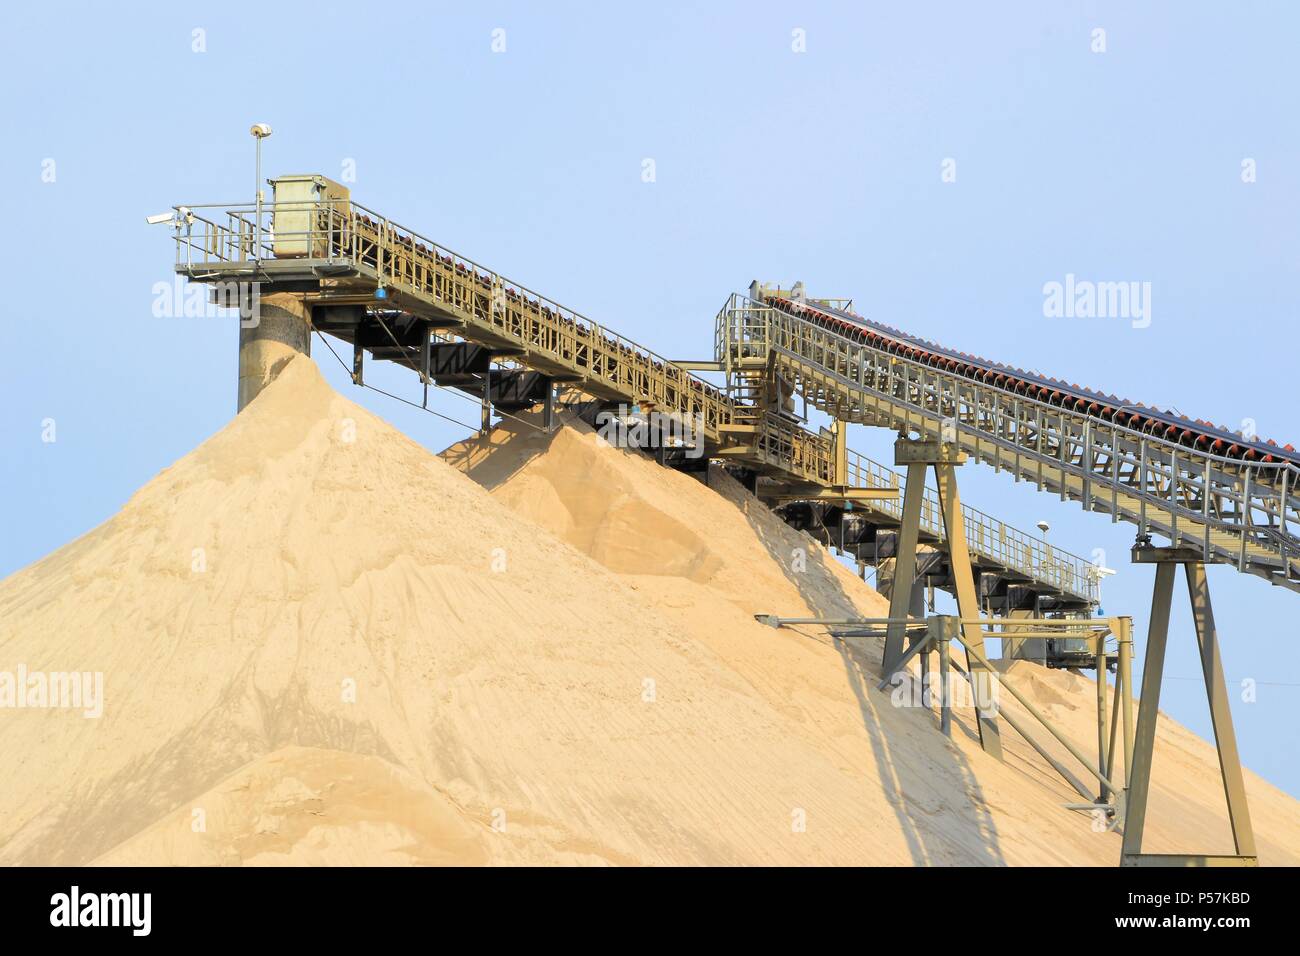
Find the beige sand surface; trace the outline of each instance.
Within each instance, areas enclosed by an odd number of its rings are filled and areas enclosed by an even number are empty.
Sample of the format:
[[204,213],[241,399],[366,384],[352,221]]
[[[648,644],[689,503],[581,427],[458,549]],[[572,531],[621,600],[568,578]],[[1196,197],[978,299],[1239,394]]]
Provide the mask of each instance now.
[[335,750],[287,747],[257,759],[93,862],[98,865],[125,866],[177,862],[193,865],[473,865],[489,862],[489,826],[470,817],[444,794],[438,793],[394,764],[378,757]]
[[[104,717],[54,710],[0,710],[0,754],[8,778],[0,793],[1,863],[957,863],[1114,863],[1119,841],[1059,806],[1072,795],[1017,750],[1004,766],[987,759],[963,732],[949,744],[920,709],[894,707],[872,688],[878,649],[755,624],[753,612],[880,613],[881,599],[807,538],[790,530],[719,473],[715,490],[569,428],[530,452],[531,436],[485,460],[484,449],[462,446],[449,454],[493,494],[327,386],[310,360],[298,359],[229,426],[144,486],[112,520],[0,584],[0,669],[104,672]],[[1174,781],[1156,801],[1197,826],[1170,825],[1170,838],[1204,835],[1208,746],[1170,724],[1160,753]],[[1295,801],[1253,778],[1250,789],[1266,862],[1296,862]],[[1037,676],[1064,716],[1091,727],[1067,674]]]
[[[695,477],[668,472],[642,455],[611,447],[586,426],[572,421],[553,435],[509,421],[485,440],[475,438],[449,448],[443,455],[515,509],[629,578],[684,629],[715,652],[822,749],[833,748],[851,771],[876,782],[893,811],[915,861],[945,862],[948,838],[927,831],[958,817],[963,831],[988,835],[992,859],[1020,863],[1019,852],[1040,860],[1047,847],[1020,847],[1027,812],[1040,813],[1069,836],[1059,862],[1110,864],[1118,857],[1118,835],[1091,833],[1091,819],[1059,808],[1080,799],[1022,738],[1005,728],[1006,765],[991,762],[979,748],[971,712],[960,712],[955,748],[935,747],[933,719],[915,709],[896,709],[877,690],[882,643],[873,639],[834,641],[821,629],[774,630],[752,622],[752,614],[841,616],[851,604],[865,615],[887,615],[887,604],[809,537],[793,531],[715,465],[707,487]],[[1145,849],[1151,852],[1232,852],[1214,747],[1162,714]],[[1008,678],[1087,752],[1095,749],[1095,682],[1083,676],[1019,661],[1006,669]],[[1295,800],[1248,771],[1248,787],[1261,858],[1268,864],[1300,864],[1300,821]],[[1090,786],[1091,778],[1009,694],[1000,701],[1053,755]],[[633,542],[611,543],[611,526],[640,530]],[[676,532],[665,538],[646,531],[663,523]],[[947,799],[965,792],[968,801]],[[808,555],[801,566],[793,555]]]

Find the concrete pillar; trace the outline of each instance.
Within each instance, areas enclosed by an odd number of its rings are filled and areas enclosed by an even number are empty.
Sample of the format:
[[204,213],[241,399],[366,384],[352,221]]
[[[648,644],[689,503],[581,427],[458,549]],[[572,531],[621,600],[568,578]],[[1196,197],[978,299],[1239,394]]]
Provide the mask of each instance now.
[[298,297],[282,293],[261,296],[258,310],[247,319],[241,319],[239,338],[238,411],[242,411],[279,373],[295,354],[310,355],[310,327],[307,309]]

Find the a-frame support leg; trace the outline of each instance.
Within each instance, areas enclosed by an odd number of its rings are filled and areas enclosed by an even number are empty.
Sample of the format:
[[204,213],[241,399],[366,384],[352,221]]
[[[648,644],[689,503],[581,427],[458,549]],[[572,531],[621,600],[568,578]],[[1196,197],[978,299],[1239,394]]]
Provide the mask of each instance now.
[[[931,708],[933,703],[930,685],[931,677],[931,646],[924,634],[912,633],[908,638],[908,647],[917,642],[924,642],[925,646],[918,655],[920,670],[922,694],[922,705],[927,709]],[[919,574],[912,583],[908,615],[917,620],[926,619],[926,578]]]
[[1248,808],[1243,776],[1232,719],[1204,564],[1184,564],[1202,666],[1228,811],[1237,855],[1256,857],[1256,847]]
[[[1099,768],[1104,775],[1110,776],[1114,769],[1110,759],[1113,754],[1113,739],[1107,706],[1107,674],[1108,670],[1104,636],[1097,636],[1094,661],[1097,675],[1096,688],[1096,709],[1098,740],[1098,754]],[[1114,798],[1103,783],[1099,792],[1098,803],[1106,803]],[[1115,697],[1118,705],[1119,696],[1118,688]]]
[[968,623],[962,624],[964,645],[977,651],[977,657],[967,653],[967,667],[973,689],[981,744],[984,751],[1000,760],[1002,753],[993,689],[996,676],[983,661],[987,660],[981,626],[973,621],[980,617],[980,612],[957,485],[954,462],[936,462],[934,466],[947,543],[949,564],[954,581],[959,617]]
[[[919,524],[927,467],[924,462],[908,464],[905,483],[902,520],[897,539],[889,614],[890,619],[903,619],[909,616],[911,595],[916,569],[916,554],[919,537]],[[901,623],[888,625],[883,658],[883,673],[890,676],[897,668],[897,664],[903,653],[905,627]]]
[[[883,672],[887,677],[896,670],[903,655],[904,627],[900,621],[908,616],[911,591],[915,577],[919,524],[927,471],[933,466],[936,476],[947,541],[947,550],[954,583],[960,617],[968,621],[978,619],[980,612],[954,468],[965,461],[965,454],[952,443],[901,438],[895,444],[895,464],[907,466],[902,522],[899,533],[889,617],[896,622],[888,625],[883,660]],[[1001,760],[1002,753],[993,688],[996,677],[986,664],[967,653],[967,669],[974,693],[981,744],[986,752]],[[983,633],[978,623],[963,624],[963,643],[985,661]]]
[[[1111,619],[1110,629],[1116,638],[1118,649],[1116,673],[1110,713],[1108,739],[1104,762],[1101,766],[1108,777],[1115,779],[1116,769],[1120,764],[1120,753],[1122,748],[1124,772],[1122,789],[1126,789],[1131,776],[1132,746],[1131,642],[1131,619],[1125,615]],[[1104,677],[1103,668],[1107,662],[1100,654],[1098,674]],[[1110,793],[1110,799],[1117,800],[1123,793]],[[1104,636],[1100,646],[1104,649]]]
[[[1227,696],[1205,570],[1199,551],[1145,546],[1133,549],[1134,563],[1155,563],[1156,575],[1131,768],[1127,783],[1121,865],[1257,865],[1256,849],[1247,806],[1244,785]],[[1183,564],[1190,597],[1236,853],[1232,855],[1145,854],[1141,851],[1150,787],[1152,764],[1176,565]]]
[[1149,626],[1133,754],[1133,772],[1130,776],[1125,808],[1122,854],[1125,859],[1140,853],[1149,793],[1150,776],[1172,597],[1173,581],[1176,567],[1172,562],[1157,566]]

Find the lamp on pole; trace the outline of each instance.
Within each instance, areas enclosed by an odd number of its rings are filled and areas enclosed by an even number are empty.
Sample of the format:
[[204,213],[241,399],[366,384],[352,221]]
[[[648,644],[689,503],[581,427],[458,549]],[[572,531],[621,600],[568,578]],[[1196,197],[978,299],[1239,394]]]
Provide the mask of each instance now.
[[255,261],[260,260],[263,193],[261,171],[261,152],[262,140],[271,135],[272,131],[268,124],[259,123],[251,125],[250,134],[256,139],[256,192],[255,233],[252,259]]
[[[1052,574],[1056,571],[1055,562],[1051,554],[1051,549],[1047,541],[1047,537],[1050,526],[1046,520],[1039,520],[1036,525],[1042,535],[1044,546],[1044,555],[1040,571],[1047,574]],[[1035,615],[1041,617],[1041,594],[1035,592]]]

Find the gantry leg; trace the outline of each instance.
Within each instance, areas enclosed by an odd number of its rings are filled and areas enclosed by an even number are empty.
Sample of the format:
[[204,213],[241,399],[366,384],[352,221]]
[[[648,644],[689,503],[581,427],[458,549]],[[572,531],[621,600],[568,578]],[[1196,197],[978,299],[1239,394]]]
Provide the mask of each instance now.
[[955,629],[950,630],[950,622],[943,620],[936,637],[939,648],[940,685],[941,697],[941,731],[946,737],[951,737],[951,677],[950,640],[955,633]]
[[[1026,659],[1026,649],[1034,645],[1029,645],[1028,641],[1037,641],[1039,645],[1044,643],[1044,638],[1021,638],[1012,636],[1017,629],[1004,629],[1004,635],[1001,639],[1002,647],[1002,657],[1006,659]],[[1031,619],[1039,615],[1032,609],[1009,609],[1004,612],[1004,616],[1010,620],[1020,620]],[[1027,657],[1029,659],[1041,662],[1042,655]]]
[[1223,671],[1205,567],[1200,563],[1184,565],[1205,682],[1227,804],[1237,855],[1253,857],[1257,855]]
[[954,581],[959,617],[968,622],[962,626],[965,647],[979,651],[977,657],[967,653],[967,666],[974,695],[981,743],[984,751],[1000,760],[1003,755],[996,715],[996,703],[993,691],[996,676],[986,663],[982,628],[976,621],[980,613],[953,461],[936,461],[934,465],[947,542],[949,564]]
[[[927,709],[932,708],[932,697],[930,685],[930,661],[931,644],[925,640],[924,635],[914,632],[909,637],[909,647],[918,640],[926,643],[919,656],[922,696],[922,705]],[[917,620],[923,620],[926,616],[926,577],[919,575],[913,581],[910,595],[909,616]]]
[[[1159,548],[1142,545],[1133,550],[1134,563],[1152,563],[1157,566],[1146,657],[1132,757],[1132,772],[1128,773],[1126,807],[1121,863],[1125,865],[1257,865],[1256,850],[1232,721],[1204,565],[1197,549]],[[1149,794],[1153,752],[1175,572],[1178,563],[1184,566],[1198,643],[1235,848],[1235,855],[1177,854],[1143,854],[1141,849]]]
[[[908,617],[916,567],[916,554],[919,537],[919,525],[927,465],[921,462],[908,465],[904,492],[902,521],[898,532],[890,599],[889,618],[902,619]],[[903,653],[904,627],[901,622],[888,625],[883,658],[883,673],[890,676],[897,668],[897,664]]]
[[1109,776],[1113,777],[1115,769],[1118,765],[1118,755],[1116,750],[1118,730],[1121,725],[1121,716],[1122,690],[1120,686],[1120,680],[1118,676],[1111,706],[1111,712],[1108,742],[1103,766]]
[[[1099,767],[1104,775],[1110,776],[1114,770],[1110,760],[1111,749],[1107,705],[1107,670],[1104,635],[1099,634],[1096,639],[1095,665],[1097,672],[1096,694]],[[1107,803],[1113,796],[1107,792],[1105,785],[1101,786],[1098,803]]]
[[1132,691],[1132,617],[1124,616],[1116,619],[1118,626],[1117,640],[1118,646],[1117,701],[1121,703],[1121,720],[1123,736],[1124,766],[1124,785],[1126,789],[1132,776],[1134,737]]
[[1138,714],[1133,757],[1133,771],[1130,777],[1126,799],[1122,855],[1126,859],[1140,854],[1146,813],[1162,676],[1164,666],[1175,566],[1171,563],[1157,564]]

